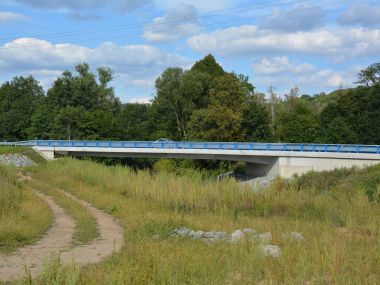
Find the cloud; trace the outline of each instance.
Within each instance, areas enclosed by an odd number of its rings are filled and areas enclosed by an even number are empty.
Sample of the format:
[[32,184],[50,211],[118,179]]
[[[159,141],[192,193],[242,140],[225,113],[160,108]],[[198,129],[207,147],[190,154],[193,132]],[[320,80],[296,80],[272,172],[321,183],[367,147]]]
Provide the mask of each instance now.
[[143,37],[150,41],[157,42],[163,42],[174,41],[192,34],[200,32],[201,28],[198,18],[196,9],[193,5],[189,5],[182,3],[178,3],[175,7],[168,10],[166,15],[162,17],[158,17],[153,20],[153,23],[145,27]]
[[36,8],[43,9],[52,9],[50,10],[64,9],[72,11],[84,9],[96,9],[110,7],[117,10],[127,12],[141,7],[151,2],[151,0],[111,0],[107,1],[101,0],[80,0],[82,1],[74,0],[64,0],[66,1],[58,0],[12,0],[18,3]]
[[290,72],[294,74],[310,73],[316,70],[316,67],[312,65],[307,63],[299,64],[291,63],[287,56],[281,57],[275,57],[271,59],[265,58],[261,59],[261,60],[254,63],[253,67],[256,73],[262,75],[276,75]]
[[6,12],[0,12],[0,24],[3,23],[8,23],[20,21],[29,19],[27,17],[23,15],[18,13]]
[[366,27],[380,26],[380,5],[374,5],[370,6],[369,4],[360,3],[360,4],[351,5],[338,19],[338,23],[345,25],[355,25],[357,24]]
[[177,54],[167,53],[155,47],[148,45],[117,45],[113,43],[104,43],[94,48],[90,48],[78,45],[70,44],[53,44],[47,41],[33,38],[21,38],[0,46],[0,69],[6,70],[8,74],[12,76],[20,74],[36,74],[38,79],[41,75],[45,81],[44,85],[46,86],[48,80],[56,77],[57,73],[67,69],[73,70],[75,64],[82,62],[87,62],[94,68],[100,66],[106,66],[112,68],[121,86],[135,86],[153,89],[155,78],[165,69],[170,66],[180,66],[184,67],[189,65],[189,60]]
[[259,26],[264,29],[270,29],[289,32],[300,31],[306,31],[314,29],[323,25],[325,18],[325,12],[322,8],[318,7],[312,7],[308,8],[303,6],[300,6],[290,11],[284,12],[280,10],[276,10],[268,17],[260,22]]
[[300,63],[292,62],[289,58],[284,56],[284,57],[263,58],[263,59],[254,61],[252,66],[255,76],[254,76],[256,84],[263,86],[267,86],[272,85],[281,90],[289,90],[294,86],[298,86],[301,90],[318,90],[335,89],[341,86],[352,86],[354,81],[355,81],[358,70],[353,68],[342,71],[337,71],[330,68],[325,69],[321,69],[309,63]]
[[243,25],[243,26],[221,29],[191,37],[188,41],[189,46],[195,51],[203,53],[214,53],[226,55],[252,55],[263,54],[268,55],[272,54],[295,53],[332,56],[337,61],[349,58],[354,58],[368,56],[376,56],[380,55],[380,29],[365,29],[361,28],[349,29],[337,29],[331,28],[305,32],[290,32],[288,33],[261,29],[253,25]]

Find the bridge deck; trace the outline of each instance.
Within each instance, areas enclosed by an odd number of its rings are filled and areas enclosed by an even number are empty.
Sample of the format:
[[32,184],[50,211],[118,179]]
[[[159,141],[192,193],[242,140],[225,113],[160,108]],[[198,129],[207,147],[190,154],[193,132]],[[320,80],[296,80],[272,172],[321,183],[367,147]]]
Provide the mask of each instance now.
[[355,145],[333,144],[303,144],[281,143],[260,143],[226,142],[164,142],[142,141],[84,141],[74,140],[70,141],[64,140],[34,140],[32,141],[15,142],[5,143],[0,143],[0,145],[28,146],[47,147],[72,148],[82,147],[89,148],[109,148],[142,149],[180,149],[209,150],[254,150],[259,151],[304,152],[355,153],[361,153],[380,154],[380,145]]

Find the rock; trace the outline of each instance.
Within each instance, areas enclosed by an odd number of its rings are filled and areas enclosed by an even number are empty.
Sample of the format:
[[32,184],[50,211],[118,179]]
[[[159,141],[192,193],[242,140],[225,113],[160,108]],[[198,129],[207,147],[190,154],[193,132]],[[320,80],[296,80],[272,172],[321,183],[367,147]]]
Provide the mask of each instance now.
[[290,236],[293,241],[300,242],[303,240],[304,240],[304,238],[302,234],[297,232],[292,232],[291,231]]
[[5,155],[0,155],[0,163],[2,164],[11,165],[11,164],[16,166],[17,167],[25,167],[34,165],[35,163],[30,159],[26,156],[19,154],[3,154]]
[[256,237],[261,241],[259,242],[266,243],[267,243],[271,241],[272,240],[272,236],[270,232],[266,232],[261,234],[260,234]]
[[282,253],[282,251],[280,247],[273,245],[262,245],[261,248],[262,253],[266,256],[269,256],[275,258],[279,257]]
[[175,235],[178,236],[184,237],[189,235],[189,234],[192,230],[185,227],[180,227],[182,228],[177,229]]
[[222,240],[226,239],[227,237],[227,233],[225,232],[216,232],[215,235],[217,239]]
[[203,237],[204,232],[202,231],[196,231],[196,232],[192,230],[191,231],[189,234],[190,237],[194,239],[199,239]]
[[256,231],[254,229],[250,228],[246,228],[242,230],[244,234],[251,234],[252,235],[256,233]]
[[231,242],[235,243],[242,239],[244,237],[244,233],[240,230],[237,230],[231,234]]

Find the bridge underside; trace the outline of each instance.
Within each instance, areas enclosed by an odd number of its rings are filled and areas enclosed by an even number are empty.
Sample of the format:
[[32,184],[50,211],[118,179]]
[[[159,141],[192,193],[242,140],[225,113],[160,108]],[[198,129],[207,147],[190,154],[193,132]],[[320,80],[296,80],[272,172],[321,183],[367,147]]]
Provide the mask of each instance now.
[[156,149],[148,151],[143,149],[138,150],[134,149],[115,149],[103,151],[98,149],[84,148],[76,148],[69,151],[63,148],[59,148],[35,147],[36,150],[48,159],[54,159],[55,155],[86,157],[120,157],[143,158],[162,158],[185,159],[204,159],[234,161],[246,162],[246,174],[253,177],[273,177],[280,176],[285,178],[289,178],[295,174],[303,174],[311,170],[318,171],[332,170],[336,168],[341,168],[362,167],[380,163],[380,157],[371,155],[351,153],[347,154],[299,152],[288,153],[280,152],[263,152],[225,151],[221,152],[208,150],[204,151],[200,150],[196,151],[167,149],[166,150]]

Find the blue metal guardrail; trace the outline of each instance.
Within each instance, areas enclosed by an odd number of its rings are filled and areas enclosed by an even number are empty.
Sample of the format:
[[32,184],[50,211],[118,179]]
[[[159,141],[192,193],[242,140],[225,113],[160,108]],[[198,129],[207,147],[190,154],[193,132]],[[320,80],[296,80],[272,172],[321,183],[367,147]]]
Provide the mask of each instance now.
[[114,148],[150,148],[173,149],[199,149],[234,150],[246,150],[269,151],[285,151],[308,152],[327,152],[350,153],[365,153],[380,154],[380,145],[354,145],[332,144],[304,144],[282,143],[256,143],[222,142],[165,142],[143,141],[104,141],[54,140],[32,140],[34,141],[10,142],[0,143],[0,145],[21,146],[34,146],[57,147],[91,147]]

